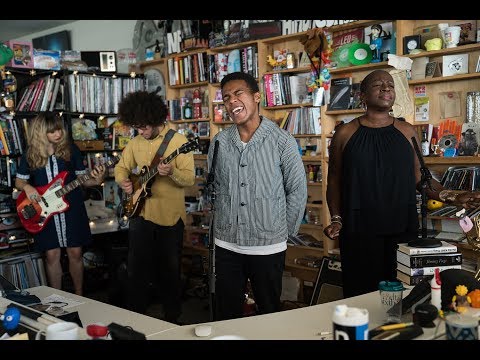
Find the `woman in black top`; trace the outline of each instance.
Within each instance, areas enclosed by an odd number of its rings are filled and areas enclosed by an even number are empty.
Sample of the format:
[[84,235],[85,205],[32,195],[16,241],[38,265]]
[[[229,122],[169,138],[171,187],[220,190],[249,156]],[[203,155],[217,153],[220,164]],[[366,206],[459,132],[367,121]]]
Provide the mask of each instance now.
[[[364,78],[361,84],[361,99],[366,110],[365,114],[338,128],[331,141],[328,174],[327,200],[331,216],[331,224],[324,229],[325,235],[334,240],[339,237],[342,268],[344,298],[376,291],[381,280],[396,280],[396,244],[416,239],[419,225],[416,203],[416,191],[421,189],[421,179],[420,164],[412,144],[412,136],[420,143],[415,128],[402,118],[394,118],[390,113],[395,100],[394,80],[388,72],[381,70],[375,70]],[[469,207],[480,205],[480,193],[446,191],[436,180],[431,180],[433,190],[427,190],[427,197]]]

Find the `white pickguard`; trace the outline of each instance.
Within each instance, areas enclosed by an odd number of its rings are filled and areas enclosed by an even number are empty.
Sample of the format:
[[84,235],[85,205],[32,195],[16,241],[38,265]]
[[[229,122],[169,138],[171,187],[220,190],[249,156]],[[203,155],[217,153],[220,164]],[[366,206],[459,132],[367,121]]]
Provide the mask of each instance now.
[[42,210],[41,217],[46,218],[55,213],[61,212],[68,208],[68,204],[64,201],[63,197],[59,197],[54,193],[62,188],[62,180],[58,178],[58,180],[51,184],[51,186],[46,190],[42,196],[42,200],[39,204],[41,205]]

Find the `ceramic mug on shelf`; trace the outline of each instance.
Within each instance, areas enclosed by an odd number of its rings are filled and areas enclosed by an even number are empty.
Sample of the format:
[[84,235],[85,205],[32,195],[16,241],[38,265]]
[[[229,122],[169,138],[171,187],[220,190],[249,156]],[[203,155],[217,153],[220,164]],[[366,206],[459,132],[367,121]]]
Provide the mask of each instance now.
[[456,47],[458,45],[460,38],[461,27],[459,26],[449,26],[451,27],[447,27],[444,31],[445,46],[448,48]]

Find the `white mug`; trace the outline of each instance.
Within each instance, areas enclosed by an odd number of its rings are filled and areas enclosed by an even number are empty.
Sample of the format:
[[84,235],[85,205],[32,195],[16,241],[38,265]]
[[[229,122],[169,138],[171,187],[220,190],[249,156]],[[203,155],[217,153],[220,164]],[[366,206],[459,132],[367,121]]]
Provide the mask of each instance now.
[[455,47],[458,45],[460,38],[461,27],[459,26],[449,26],[451,27],[447,27],[444,31],[445,43],[447,48],[450,48]]
[[47,326],[46,331],[46,340],[79,340],[79,327],[76,323],[72,322],[58,322],[60,323],[55,323]]

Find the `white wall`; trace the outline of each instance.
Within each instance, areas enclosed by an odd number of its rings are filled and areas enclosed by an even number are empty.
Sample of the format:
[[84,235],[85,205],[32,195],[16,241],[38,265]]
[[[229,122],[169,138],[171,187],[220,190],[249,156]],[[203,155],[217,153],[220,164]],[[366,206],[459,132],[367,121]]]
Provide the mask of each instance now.
[[17,39],[23,41],[30,41],[34,38],[65,30],[71,31],[70,32],[72,50],[88,51],[107,50],[111,50],[115,51],[126,48],[132,48],[132,41],[135,25],[138,20],[79,20],[71,23],[28,35]]

